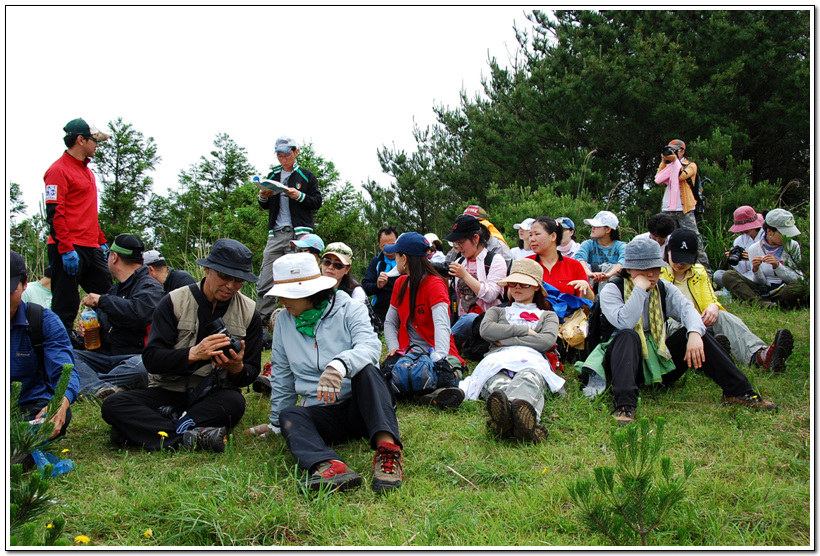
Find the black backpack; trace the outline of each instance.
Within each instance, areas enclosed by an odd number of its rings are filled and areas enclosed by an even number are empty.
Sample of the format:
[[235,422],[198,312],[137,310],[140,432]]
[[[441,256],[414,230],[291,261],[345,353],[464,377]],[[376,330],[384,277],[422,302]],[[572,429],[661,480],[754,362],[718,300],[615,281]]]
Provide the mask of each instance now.
[[27,303],[26,308],[26,317],[28,321],[28,325],[26,330],[37,358],[37,364],[38,368],[43,375],[46,387],[50,394],[54,393],[53,387],[46,371],[44,357],[44,348],[43,317],[44,311],[42,306],[34,303]]
[[[703,190],[703,184],[708,182],[711,186],[713,182],[708,177],[702,179],[700,169],[699,167],[695,176],[694,183],[691,177],[686,180],[692,191],[696,204],[695,208],[693,210],[696,215],[702,215],[705,210],[705,198]],[[692,163],[690,162],[682,167],[682,172]]]
[[[602,312],[599,295],[596,295],[596,299],[588,316],[588,323],[587,336],[585,342],[585,350],[588,355],[601,343],[609,339],[615,329],[613,325],[608,321]],[[661,305],[665,312],[666,294],[666,288],[662,281],[659,280],[657,285],[661,298]],[[617,276],[609,279],[607,283],[615,283],[623,296],[624,286],[623,279]]]

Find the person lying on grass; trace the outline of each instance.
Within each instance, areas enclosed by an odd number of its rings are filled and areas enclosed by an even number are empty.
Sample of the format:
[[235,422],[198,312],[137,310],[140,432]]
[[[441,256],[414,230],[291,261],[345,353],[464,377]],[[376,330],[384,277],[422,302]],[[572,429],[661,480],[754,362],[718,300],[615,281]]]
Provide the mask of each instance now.
[[[700,314],[679,290],[659,276],[664,264],[659,243],[647,238],[635,238],[626,245],[624,267],[619,277],[613,278],[602,287],[600,293],[602,342],[592,352],[583,365],[584,372],[593,372],[605,377],[610,384],[615,406],[614,416],[619,425],[632,423],[635,418],[639,386],[643,384],[672,385],[690,368],[700,369],[722,388],[724,404],[737,404],[763,410],[777,410],[777,405],[760,397],[752,388],[747,378],[736,366],[729,355],[706,330]],[[678,321],[684,326],[668,337],[666,332],[667,317]]]
[[[273,263],[274,285],[266,295],[277,296],[285,309],[277,318],[272,345],[271,408],[269,423],[252,427],[245,432],[259,436],[282,434],[299,467],[308,471],[307,487],[313,490],[328,488],[346,490],[359,486],[363,480],[328,445],[366,437],[375,451],[372,487],[376,493],[400,487],[402,478],[402,448],[396,415],[387,385],[377,366],[381,350],[381,343],[370,322],[367,309],[363,304],[352,300],[347,293],[335,290],[336,279],[321,275],[315,258],[308,253],[286,254]],[[296,404],[301,395],[301,406]]]
[[507,307],[493,307],[488,310],[480,326],[480,335],[491,344],[489,352],[476,367],[471,375],[459,384],[469,399],[487,399],[486,407],[490,417],[487,423],[491,431],[500,438],[515,438],[521,441],[541,442],[547,438],[548,432],[540,422],[545,390],[566,394],[563,388],[565,381],[554,373],[544,354],[555,345],[558,332],[558,319],[545,297],[546,292],[541,282],[542,266],[534,260],[524,258],[513,261],[510,276],[500,281],[500,285],[507,287],[511,304]]
[[[775,333],[773,344],[768,345],[753,333],[740,318],[725,310],[718,302],[705,268],[700,264],[695,264],[698,253],[697,246],[697,235],[689,229],[681,228],[676,230],[670,235],[667,246],[667,258],[669,265],[661,270],[661,278],[668,281],[682,292],[686,298],[693,302],[701,317],[704,325],[720,340],[723,334],[732,354],[744,364],[755,365],[767,370],[780,372],[785,371],[787,358],[791,355],[794,341],[792,333],[788,329],[782,328]],[[670,335],[681,326],[676,322],[671,321],[666,331]]]

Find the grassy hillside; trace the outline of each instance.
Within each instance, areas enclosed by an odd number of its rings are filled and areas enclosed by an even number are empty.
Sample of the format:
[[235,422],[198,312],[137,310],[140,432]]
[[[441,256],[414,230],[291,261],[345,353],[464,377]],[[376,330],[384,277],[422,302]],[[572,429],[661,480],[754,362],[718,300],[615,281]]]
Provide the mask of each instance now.
[[[108,440],[109,426],[103,422],[95,402],[77,402],[68,436],[53,447],[56,453],[67,447],[76,469],[56,481],[49,496],[57,502],[49,515],[64,514],[68,536],[87,535],[93,545],[125,546],[200,545],[264,546],[362,546],[385,545],[434,546],[599,546],[606,541],[583,526],[565,487],[576,478],[591,475],[594,466],[615,464],[609,441],[611,399],[608,394],[591,403],[580,393],[574,371],[567,370],[569,398],[546,400],[543,422],[551,433],[547,442],[537,446],[495,441],[486,431],[484,402],[465,402],[458,411],[449,413],[405,405],[399,407],[399,419],[404,445],[404,488],[380,498],[369,489],[373,454],[364,440],[339,447],[339,454],[366,479],[362,488],[346,493],[309,493],[299,487],[305,473],[298,470],[282,438],[256,439],[241,434],[245,427],[267,421],[268,399],[247,391],[247,412],[226,454],[117,450]],[[650,538],[650,544],[684,546],[808,546],[810,542],[811,397],[810,356],[810,311],[765,311],[732,305],[733,309],[767,342],[778,327],[788,326],[795,334],[795,351],[785,374],[775,376],[745,367],[755,388],[780,405],[779,413],[756,413],[744,408],[720,406],[720,389],[702,374],[689,371],[685,383],[667,391],[643,390],[638,416],[666,418],[666,452],[679,470],[685,457],[698,464],[685,498]],[[152,537],[142,535],[150,527]]]

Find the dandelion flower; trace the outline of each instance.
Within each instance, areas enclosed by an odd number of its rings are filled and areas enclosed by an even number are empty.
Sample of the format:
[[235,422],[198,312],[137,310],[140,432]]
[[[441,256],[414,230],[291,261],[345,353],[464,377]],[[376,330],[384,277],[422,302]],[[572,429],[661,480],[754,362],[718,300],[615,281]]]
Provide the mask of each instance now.
[[151,538],[152,536],[152,530],[153,529],[149,528],[144,531],[143,536],[147,539]]
[[62,450],[61,453],[65,453],[69,452],[69,449],[66,448]]
[[75,542],[86,544],[90,542],[90,538],[84,535],[80,535],[74,538]]
[[545,474],[548,470],[549,469],[545,467],[542,471],[542,474]]
[[46,525],[46,529],[52,529],[54,527],[52,523],[50,523]]
[[159,435],[164,438],[165,438],[169,435],[164,431],[159,431],[158,434]]

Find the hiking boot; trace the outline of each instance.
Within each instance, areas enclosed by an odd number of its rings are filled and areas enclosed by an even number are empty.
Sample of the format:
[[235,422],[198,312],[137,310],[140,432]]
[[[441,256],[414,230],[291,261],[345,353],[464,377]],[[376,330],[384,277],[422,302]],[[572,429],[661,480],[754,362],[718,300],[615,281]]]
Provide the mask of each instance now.
[[777,302],[764,300],[758,300],[758,305],[762,308],[767,309],[771,309],[778,308],[779,306]]
[[788,329],[782,328],[777,331],[773,342],[768,348],[764,348],[758,351],[755,358],[757,364],[767,370],[775,372],[784,372],[786,368],[786,360],[792,353],[794,342],[793,335]]
[[113,386],[109,384],[104,384],[95,391],[94,396],[97,400],[102,401],[113,394],[120,392],[125,391],[125,388],[117,386]]
[[742,395],[734,396],[723,396],[723,403],[726,405],[742,405],[750,407],[757,410],[772,411],[777,411],[778,407],[775,403],[765,400],[757,394],[753,392],[749,392]]
[[187,430],[183,434],[182,445],[189,449],[199,449],[217,452],[224,452],[227,439],[228,432],[226,427],[200,427]]
[[715,334],[714,338],[717,342],[727,353],[730,357],[732,353],[731,350],[731,343],[728,337],[724,334]]
[[377,493],[382,493],[386,491],[400,487],[402,483],[402,451],[397,445],[383,440],[378,446],[375,454],[373,463],[374,467],[374,474],[372,484],[373,491]]
[[272,365],[269,361],[264,366],[262,371],[254,380],[252,384],[252,389],[258,393],[270,394],[272,390],[270,380]]
[[337,460],[328,460],[318,464],[315,469],[306,482],[306,486],[312,490],[317,491],[321,490],[325,484],[332,486],[332,491],[344,491],[357,487],[361,484],[362,480],[361,476],[347,466],[344,462]]
[[617,408],[616,408],[613,414],[618,425],[623,426],[630,424],[635,421],[636,408],[631,406],[622,406]]
[[513,423],[512,418],[512,413],[509,401],[505,393],[500,390],[496,390],[488,396],[486,407],[490,417],[487,423],[490,428],[495,435],[501,438],[508,438],[512,436]]
[[534,407],[528,402],[522,399],[514,399],[510,402],[513,424],[513,436],[520,441],[536,441],[535,429],[538,424],[537,413]]
[[533,443],[539,443],[544,441],[548,438],[549,434],[545,426],[541,425],[542,424],[537,424],[533,430]]
[[465,396],[463,391],[456,387],[451,387],[447,388],[440,388],[428,394],[421,396],[420,401],[423,405],[432,405],[442,410],[449,409],[455,409],[459,407]]

